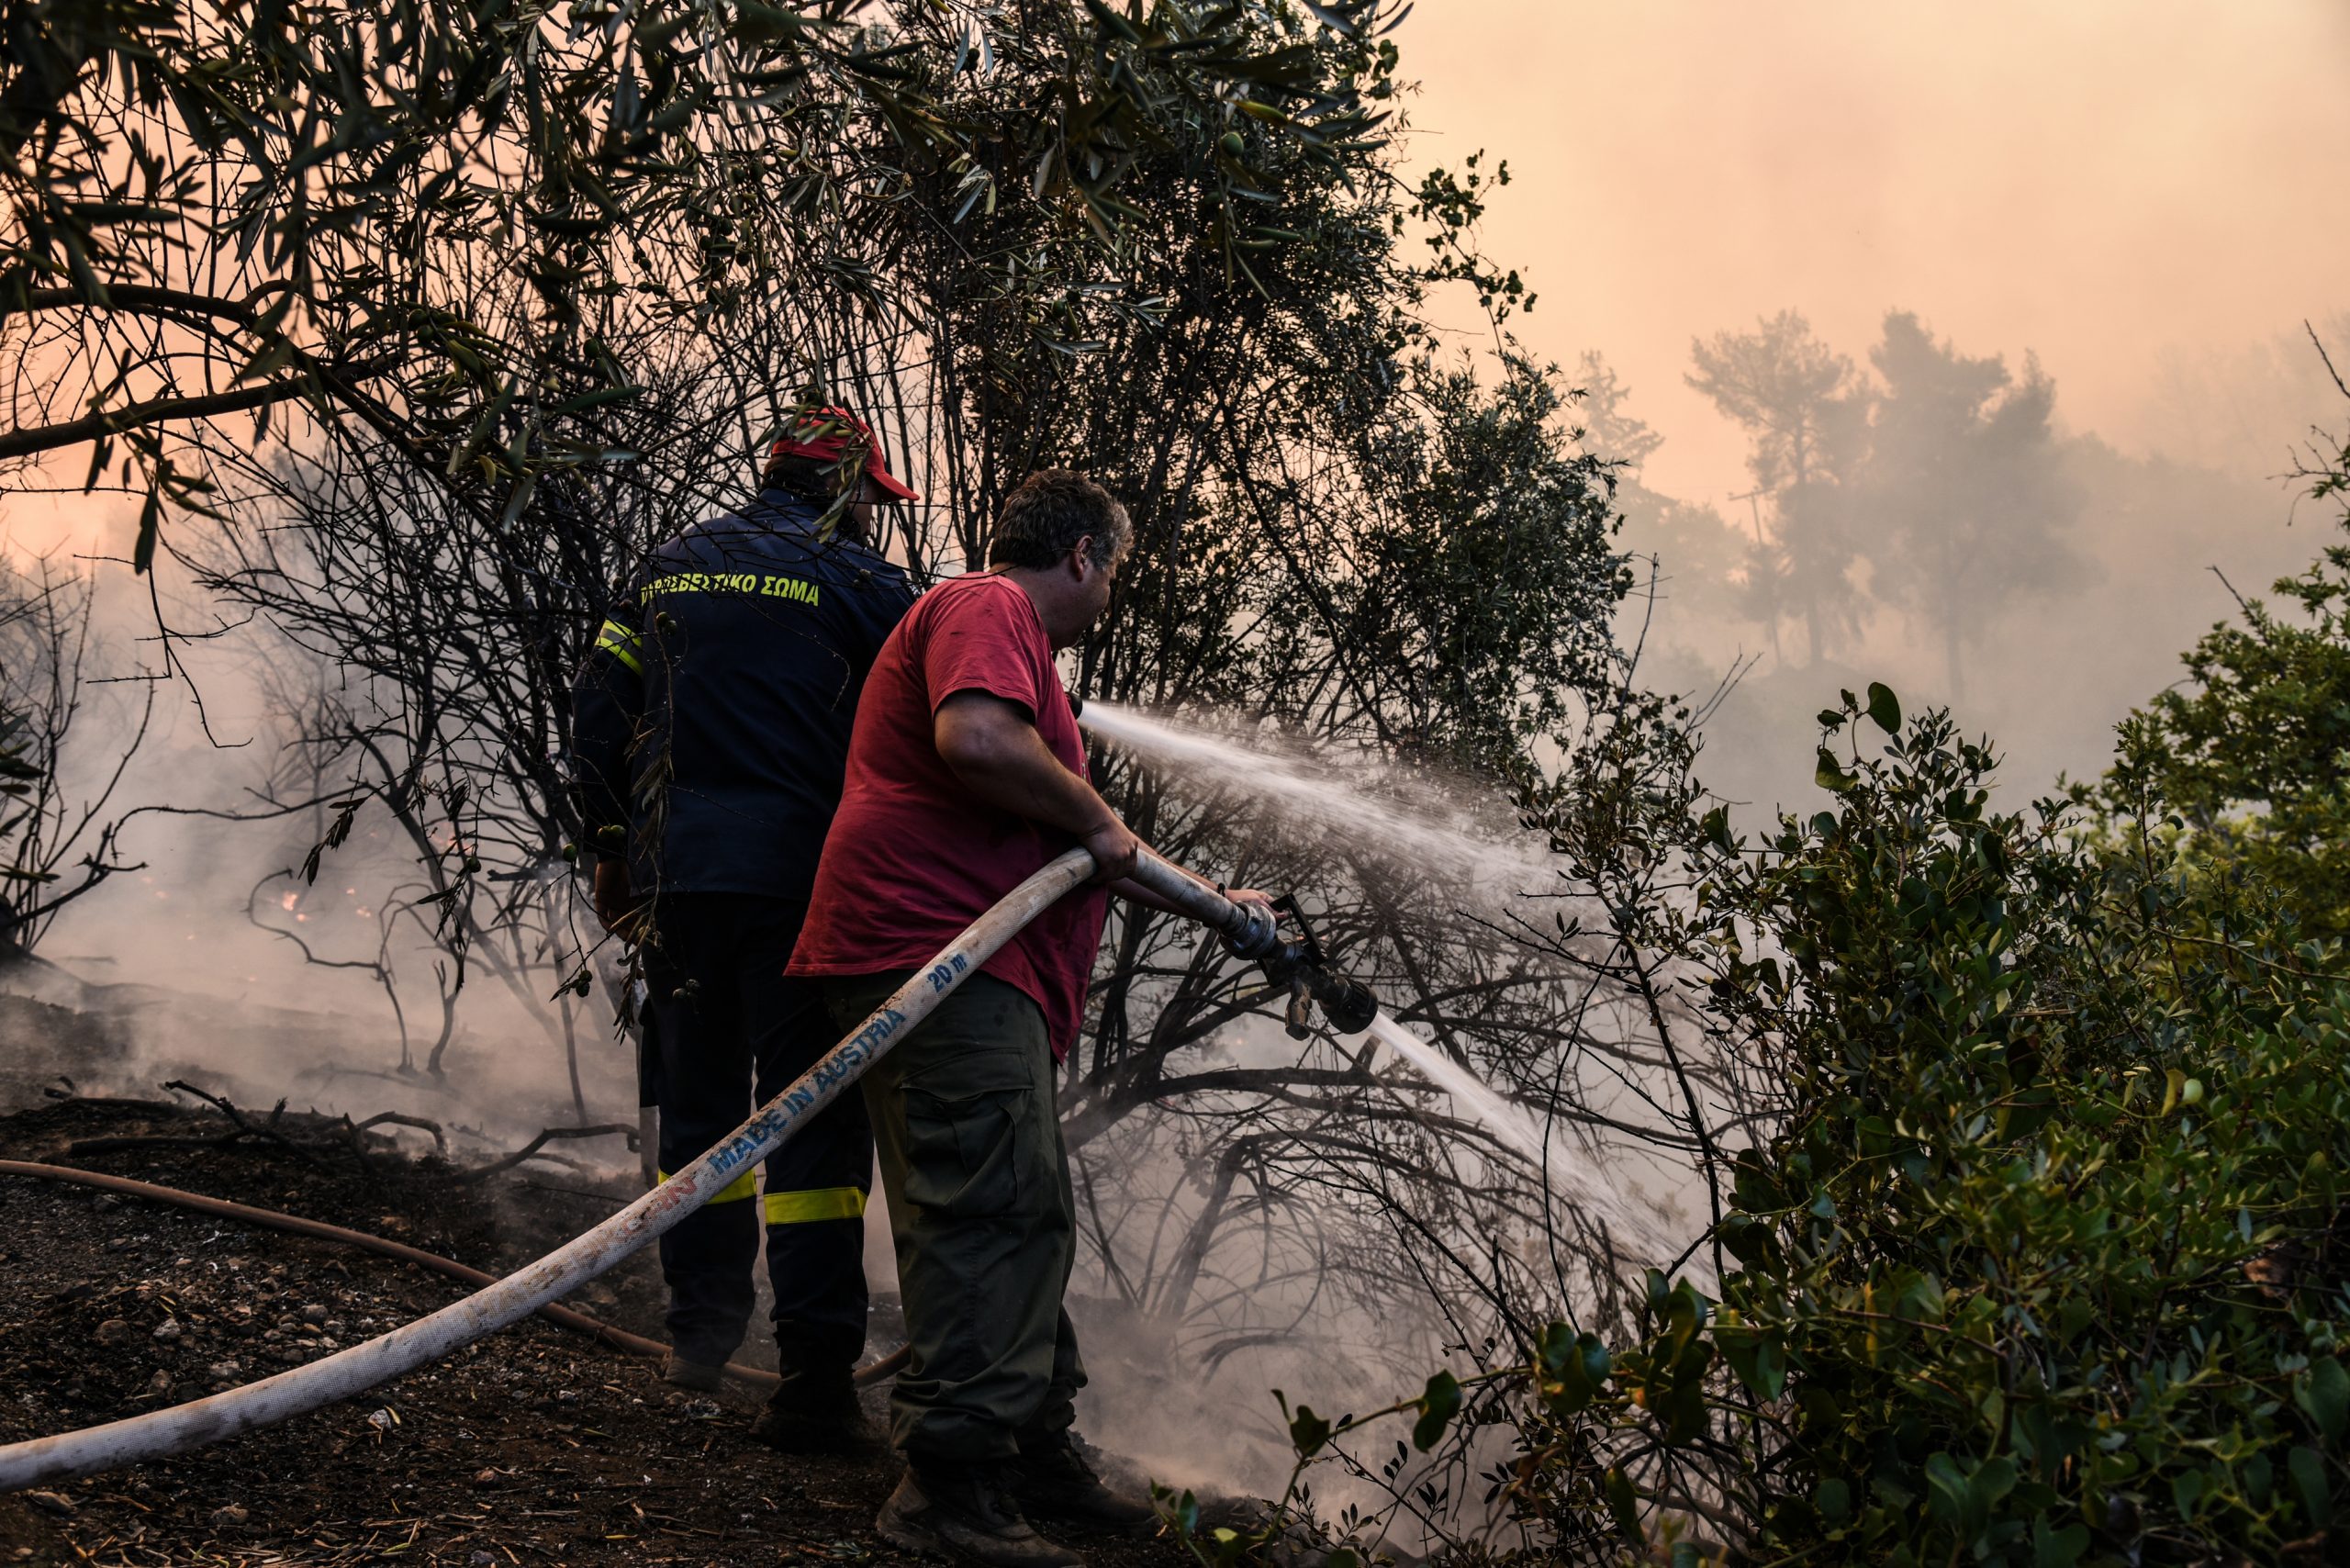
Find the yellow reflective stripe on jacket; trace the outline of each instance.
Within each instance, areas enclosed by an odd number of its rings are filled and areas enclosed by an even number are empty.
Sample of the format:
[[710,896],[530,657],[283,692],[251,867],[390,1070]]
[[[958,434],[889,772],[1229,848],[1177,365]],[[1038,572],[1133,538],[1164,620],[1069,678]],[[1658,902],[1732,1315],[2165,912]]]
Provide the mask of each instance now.
[[644,670],[636,654],[642,644],[639,635],[608,618],[601,625],[595,648],[610,653],[642,678]]
[[766,1193],[763,1200],[766,1225],[773,1226],[862,1217],[866,1208],[867,1193],[862,1188],[845,1187]]
[[[706,1202],[712,1204],[749,1199],[755,1194],[754,1171],[746,1170],[725,1188]],[[660,1182],[667,1182],[670,1173],[656,1170],[656,1179]]]

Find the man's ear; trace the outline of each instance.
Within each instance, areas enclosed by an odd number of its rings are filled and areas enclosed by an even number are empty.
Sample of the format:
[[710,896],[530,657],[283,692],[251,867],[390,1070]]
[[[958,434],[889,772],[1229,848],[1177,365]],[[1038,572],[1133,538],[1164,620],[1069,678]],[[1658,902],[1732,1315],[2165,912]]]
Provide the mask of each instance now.
[[1073,567],[1080,563],[1090,564],[1092,558],[1093,536],[1086,535],[1080,537],[1071,548],[1069,558]]

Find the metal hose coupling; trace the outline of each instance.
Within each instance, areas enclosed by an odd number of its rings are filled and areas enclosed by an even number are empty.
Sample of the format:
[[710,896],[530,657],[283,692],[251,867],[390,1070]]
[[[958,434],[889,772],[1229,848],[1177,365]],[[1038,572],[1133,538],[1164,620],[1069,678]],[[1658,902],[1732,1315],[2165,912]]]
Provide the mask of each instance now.
[[1225,946],[1236,956],[1251,961],[1270,961],[1280,958],[1292,945],[1280,936],[1278,910],[1294,908],[1294,901],[1286,894],[1270,908],[1252,903],[1236,903],[1232,906],[1239,917],[1239,929],[1224,932]]

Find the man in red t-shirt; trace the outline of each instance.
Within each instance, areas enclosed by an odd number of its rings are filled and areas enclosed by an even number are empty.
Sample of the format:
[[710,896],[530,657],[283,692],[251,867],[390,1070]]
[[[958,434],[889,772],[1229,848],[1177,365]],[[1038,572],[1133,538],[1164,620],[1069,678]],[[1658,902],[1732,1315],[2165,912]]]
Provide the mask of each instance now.
[[892,1394],[892,1438],[910,1467],[876,1524],[881,1535],[909,1551],[947,1551],[1008,1568],[1071,1568],[1080,1559],[1035,1532],[1022,1511],[1118,1528],[1148,1520],[1149,1505],[1102,1485],[1072,1443],[1073,1397],[1086,1381],[1062,1298],[1075,1256],[1075,1211],[1054,1097],[1054,1066],[1075,1042],[1109,891],[1166,907],[1127,880],[1142,845],[1089,783],[1083,743],[1053,658],[1102,616],[1132,535],[1125,510],[1097,485],[1064,469],[1034,474],[1007,498],[990,551],[990,568],[933,588],[889,636],[867,677],[853,731],[845,781],[789,973],[822,977],[834,1025],[850,1029],[1019,882],[1075,843],[1093,853],[1100,875],[1031,923],[867,1072],[863,1081],[890,1208],[912,1357]]

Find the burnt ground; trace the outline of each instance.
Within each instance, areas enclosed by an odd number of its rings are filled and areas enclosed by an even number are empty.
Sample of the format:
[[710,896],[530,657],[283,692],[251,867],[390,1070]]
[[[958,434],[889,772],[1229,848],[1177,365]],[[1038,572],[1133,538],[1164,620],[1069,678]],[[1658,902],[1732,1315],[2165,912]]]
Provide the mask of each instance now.
[[[353,1564],[389,1558],[476,1568],[537,1563],[888,1563],[904,1559],[871,1534],[871,1519],[896,1477],[895,1461],[781,1457],[747,1438],[758,1391],[733,1385],[712,1399],[667,1388],[650,1364],[535,1318],[368,1394],[207,1450],[0,1501],[0,1564]],[[464,1287],[401,1261],[58,1182],[0,1175],[0,1442],[67,1430],[156,1408],[307,1361],[456,1299]],[[68,1098],[0,1118],[0,1158],[72,1164],[375,1232],[498,1273],[529,1260],[616,1208],[629,1194],[577,1172],[534,1163],[482,1182],[372,1138],[364,1153],[326,1118],[285,1116],[275,1138],[68,1150],[91,1139],[211,1138],[233,1129],[216,1113],[138,1100]],[[568,1300],[618,1326],[659,1338],[660,1280],[649,1249]],[[1173,1568],[1190,1558],[1175,1542],[1054,1532],[1102,1568]],[[877,1323],[876,1350],[895,1343]]]

